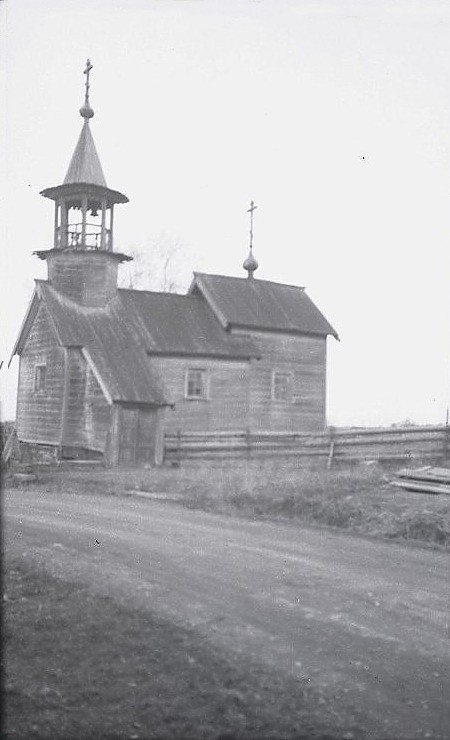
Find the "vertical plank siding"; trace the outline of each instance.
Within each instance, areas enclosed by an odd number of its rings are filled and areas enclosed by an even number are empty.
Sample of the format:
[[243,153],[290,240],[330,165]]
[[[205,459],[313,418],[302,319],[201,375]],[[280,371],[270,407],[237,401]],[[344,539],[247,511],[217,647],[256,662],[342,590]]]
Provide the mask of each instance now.
[[[23,441],[44,444],[73,446],[96,450],[104,450],[110,423],[110,408],[97,381],[88,368],[80,350],[75,348],[64,349],[58,342],[45,306],[41,304],[20,358],[17,411],[17,428],[18,438]],[[35,365],[46,365],[45,391],[40,392],[35,391]],[[67,371],[67,381],[65,385],[65,375]]]
[[[63,396],[64,390],[64,350],[58,343],[45,308],[42,304],[39,309],[22,352],[20,359],[17,410],[17,428],[18,438],[24,441],[58,445],[60,441]],[[45,391],[36,393],[34,386],[35,380],[35,366],[43,363],[46,367]]]
[[76,348],[68,348],[68,388],[66,418],[63,443],[66,446],[85,447],[86,436],[84,426],[84,407],[86,380],[86,363],[80,350]]
[[48,268],[49,280],[55,289],[81,305],[90,306],[104,306],[109,299],[116,293],[118,264],[108,253],[78,250],[74,252],[58,250],[48,257]]
[[118,441],[118,462],[125,464],[153,464],[162,462],[164,449],[164,441],[159,408],[150,406],[141,406],[137,404],[119,404],[118,409],[118,425],[117,429]]
[[72,347],[68,352],[69,387],[65,429],[63,445],[81,447],[88,449],[104,451],[111,418],[111,409],[94,375],[88,366],[80,350]]
[[85,430],[86,447],[97,450],[105,450],[111,425],[111,407],[108,403],[98,382],[94,374],[86,364],[85,410],[85,418],[84,422]]

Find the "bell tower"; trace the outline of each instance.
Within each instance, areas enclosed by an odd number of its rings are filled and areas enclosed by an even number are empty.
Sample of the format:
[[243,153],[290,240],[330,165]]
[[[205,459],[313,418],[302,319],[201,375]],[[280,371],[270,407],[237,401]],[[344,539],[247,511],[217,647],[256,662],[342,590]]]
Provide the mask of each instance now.
[[94,115],[89,98],[91,62],[87,60],[85,75],[85,100],[79,111],[84,123],[68,168],[63,184],[42,190],[41,195],[54,201],[55,205],[53,248],[34,252],[39,258],[48,261],[48,279],[55,289],[84,306],[104,306],[116,291],[118,265],[133,258],[113,251],[114,242],[113,227],[114,205],[129,202],[125,195],[108,187],[105,178],[90,128],[90,120]]

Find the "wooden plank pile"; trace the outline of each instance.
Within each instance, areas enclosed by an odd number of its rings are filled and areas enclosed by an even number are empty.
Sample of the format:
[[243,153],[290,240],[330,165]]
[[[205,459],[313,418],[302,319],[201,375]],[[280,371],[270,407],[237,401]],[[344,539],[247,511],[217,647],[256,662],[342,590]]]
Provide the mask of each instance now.
[[395,480],[391,481],[391,485],[415,492],[430,494],[439,494],[450,495],[450,469],[427,466],[416,469],[404,469],[399,471],[396,475]]

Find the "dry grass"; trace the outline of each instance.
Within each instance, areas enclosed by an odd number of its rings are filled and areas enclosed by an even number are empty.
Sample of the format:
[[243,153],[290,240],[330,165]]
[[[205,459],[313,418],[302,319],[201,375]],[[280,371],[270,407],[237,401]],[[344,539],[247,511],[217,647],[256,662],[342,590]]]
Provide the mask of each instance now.
[[5,738],[21,740],[139,740],[268,740],[282,737],[288,740],[364,737],[352,718],[346,718],[343,710],[329,711],[324,697],[299,679],[290,678],[232,655],[225,655],[205,642],[194,631],[178,627],[151,613],[128,609],[109,598],[96,595],[80,585],[57,580],[25,560],[16,560],[7,567],[4,635],[6,666],[4,706],[7,715]]
[[310,470],[303,468],[294,459],[282,460],[264,460],[185,463],[180,468],[166,467],[148,470],[126,469],[87,471],[68,471],[41,475],[41,483],[46,489],[118,495],[135,490],[179,496],[182,504],[190,508],[255,518],[288,519],[308,524],[335,527],[360,534],[447,547],[450,543],[450,497],[418,494],[394,488],[389,485],[390,475],[383,467],[362,465],[340,470]]

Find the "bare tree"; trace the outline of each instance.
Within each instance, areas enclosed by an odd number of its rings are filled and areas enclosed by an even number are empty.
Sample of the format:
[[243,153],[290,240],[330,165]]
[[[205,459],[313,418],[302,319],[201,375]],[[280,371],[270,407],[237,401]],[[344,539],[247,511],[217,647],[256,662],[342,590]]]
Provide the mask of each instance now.
[[134,247],[127,251],[134,259],[122,266],[119,281],[119,286],[125,288],[142,289],[166,292],[178,292],[187,286],[189,272],[184,261],[184,251],[178,240],[163,233],[156,238],[150,239],[144,249]]

